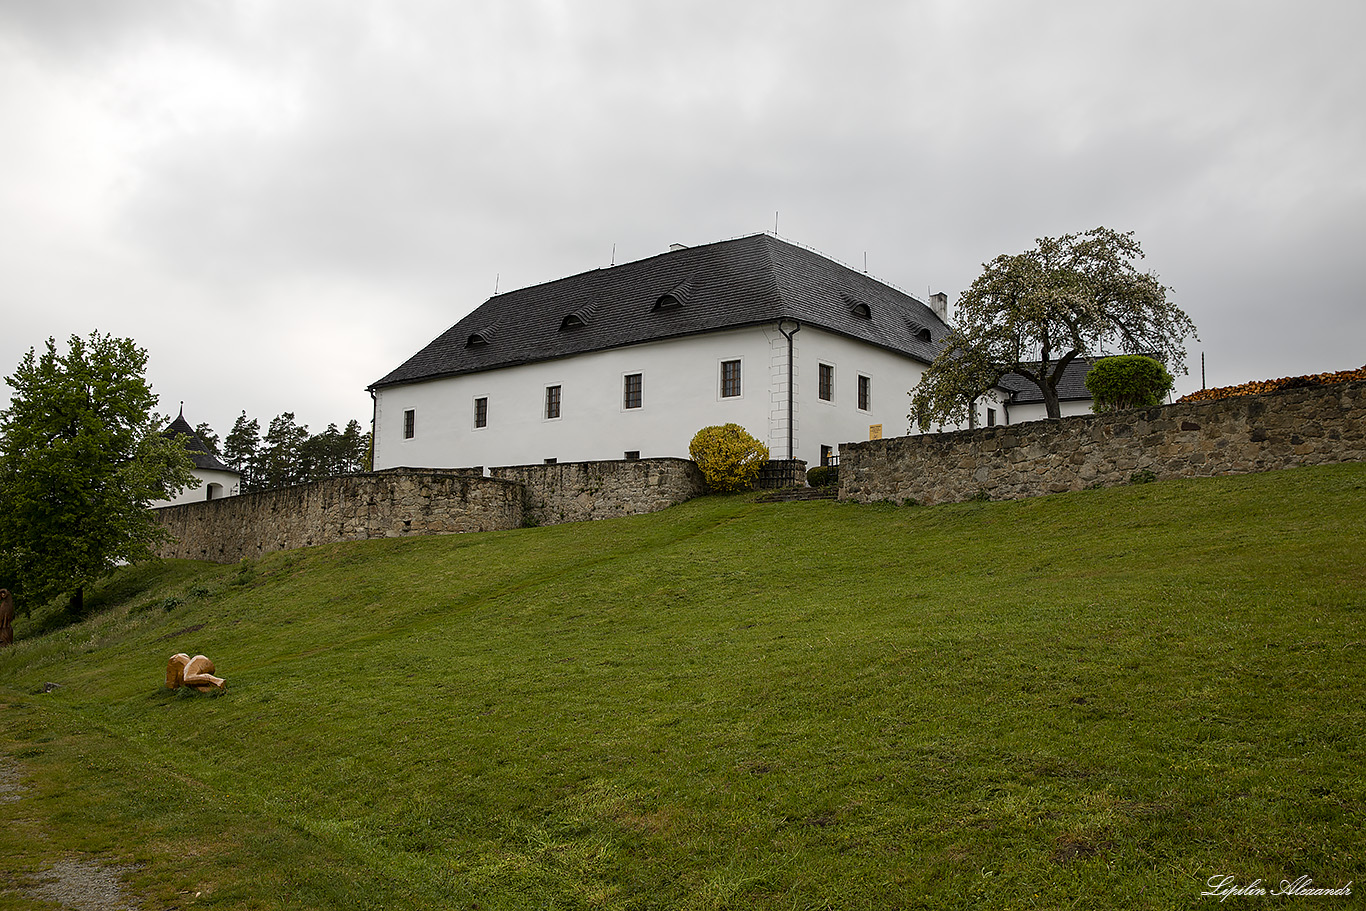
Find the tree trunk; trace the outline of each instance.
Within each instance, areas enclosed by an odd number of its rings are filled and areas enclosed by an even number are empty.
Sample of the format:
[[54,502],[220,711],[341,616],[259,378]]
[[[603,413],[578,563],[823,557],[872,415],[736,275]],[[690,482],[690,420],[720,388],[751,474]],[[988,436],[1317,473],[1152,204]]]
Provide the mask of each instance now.
[[1061,417],[1060,404],[1056,389],[1053,385],[1045,380],[1039,384],[1046,410],[1047,417],[1051,419],[1056,419]]
[[70,596],[67,609],[69,614],[74,617],[79,617],[83,611],[83,587],[78,587]]

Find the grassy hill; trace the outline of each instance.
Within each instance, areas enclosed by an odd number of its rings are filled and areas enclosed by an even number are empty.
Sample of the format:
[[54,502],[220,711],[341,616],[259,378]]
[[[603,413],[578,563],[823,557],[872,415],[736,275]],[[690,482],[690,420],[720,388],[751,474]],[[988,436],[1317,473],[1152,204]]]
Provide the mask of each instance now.
[[[1014,502],[895,508],[824,503],[763,505],[746,496],[701,499],[652,516],[482,535],[375,541],[286,552],[228,567],[178,561],[126,571],[88,598],[86,617],[36,613],[0,662],[0,907],[39,907],[23,895],[56,861],[122,864],[125,894],[153,908],[924,908],[1193,907],[1214,875],[1269,887],[1307,875],[1319,889],[1361,881],[1366,854],[1366,465],[1346,465],[1240,477],[1155,483]],[[165,660],[178,651],[209,654],[229,686],[221,696],[164,689]]]

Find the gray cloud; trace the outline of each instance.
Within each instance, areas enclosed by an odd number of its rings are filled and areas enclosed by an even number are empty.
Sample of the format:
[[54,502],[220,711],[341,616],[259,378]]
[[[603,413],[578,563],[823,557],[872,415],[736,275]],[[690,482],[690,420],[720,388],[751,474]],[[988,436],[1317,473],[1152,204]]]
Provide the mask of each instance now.
[[[985,260],[1029,247],[1035,238],[1103,225],[1136,231],[1156,270],[1199,324],[1220,382],[1360,365],[1361,305],[1350,278],[1364,230],[1366,126],[1357,110],[1366,70],[1352,46],[1366,18],[1357,3],[1011,3],[638,2],[505,4],[488,2],[88,3],[0,4],[0,109],[21,138],[0,154],[0,240],[18,265],[0,274],[0,302],[17,316],[0,352],[8,365],[47,335],[116,325],[152,349],[162,394],[201,405],[204,420],[226,424],[243,408],[263,418],[287,409],[318,425],[368,413],[363,387],[492,293],[608,264],[655,254],[672,242],[699,243],[775,227],[785,235],[916,292],[965,290]],[[188,327],[203,323],[232,341],[183,354]]]

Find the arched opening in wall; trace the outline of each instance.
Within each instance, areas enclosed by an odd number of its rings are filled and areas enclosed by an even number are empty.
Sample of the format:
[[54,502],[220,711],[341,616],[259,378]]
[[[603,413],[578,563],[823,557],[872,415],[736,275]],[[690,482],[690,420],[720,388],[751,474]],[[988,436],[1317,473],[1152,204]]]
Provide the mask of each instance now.
[[206,500],[213,500],[221,498],[223,489],[222,485],[217,483],[211,483],[206,486]]

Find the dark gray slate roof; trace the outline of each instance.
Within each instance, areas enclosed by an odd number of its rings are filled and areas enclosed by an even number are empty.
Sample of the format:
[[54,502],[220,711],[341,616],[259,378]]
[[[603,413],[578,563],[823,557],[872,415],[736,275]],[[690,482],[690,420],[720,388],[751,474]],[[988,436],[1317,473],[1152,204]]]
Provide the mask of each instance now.
[[184,418],[183,413],[174,420],[162,434],[168,437],[184,436],[183,442],[195,467],[202,470],[215,470],[234,473],[238,473],[224,463],[208,449],[207,445],[200,439],[195,431]]
[[[1078,356],[1069,364],[1059,381],[1057,390],[1060,401],[1088,400],[1092,397],[1085,386],[1085,377],[1094,363],[1102,358]],[[1000,386],[1012,393],[1010,400],[1012,404],[1034,404],[1043,402],[1043,397],[1037,385],[1018,374],[1012,373],[1001,378]]]
[[773,323],[785,317],[906,355],[929,364],[948,330],[928,306],[911,296],[809,250],[763,233],[674,251],[631,263],[600,269],[495,296],[369,388],[373,389],[714,331]]

